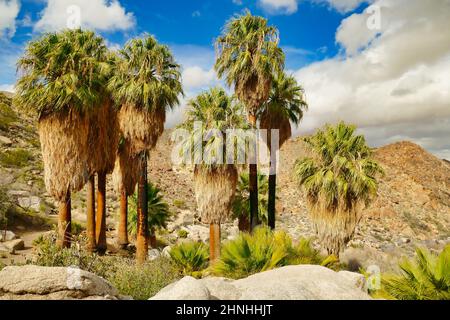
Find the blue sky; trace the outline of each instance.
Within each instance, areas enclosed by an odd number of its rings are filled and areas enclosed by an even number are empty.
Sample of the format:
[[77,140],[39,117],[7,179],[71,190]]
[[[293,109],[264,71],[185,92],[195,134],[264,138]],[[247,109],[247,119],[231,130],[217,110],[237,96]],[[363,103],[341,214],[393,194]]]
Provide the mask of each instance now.
[[305,89],[309,109],[299,127],[294,130],[294,135],[312,132],[326,123],[334,123],[341,120],[356,124],[373,147],[403,140],[413,141],[442,158],[450,159],[450,54],[450,38],[445,30],[450,30],[450,0],[215,0],[152,0],[148,1],[114,0],[0,0],[0,90],[12,90],[16,79],[15,62],[22,53],[26,42],[45,32],[64,29],[73,15],[73,5],[77,6],[82,27],[96,30],[103,35],[111,49],[118,49],[128,40],[145,32],[155,35],[160,42],[169,45],[183,69],[183,84],[186,95],[179,108],[168,116],[167,125],[170,127],[181,120],[187,99],[212,86],[224,84],[215,76],[213,42],[228,19],[248,8],[252,13],[266,17],[280,32],[280,44],[286,54],[286,68]]
[[[193,58],[189,56],[196,49],[200,52],[207,49],[213,50],[213,41],[220,33],[225,22],[232,16],[241,12],[246,8],[250,9],[252,13],[267,17],[272,25],[276,25],[280,31],[280,43],[285,49],[287,57],[286,64],[288,69],[297,69],[313,61],[323,59],[337,54],[340,48],[335,42],[335,31],[344,18],[351,14],[352,10],[346,13],[340,12],[325,2],[302,1],[298,5],[296,12],[288,13],[279,10],[275,11],[256,1],[210,0],[136,1],[122,0],[118,2],[125,12],[133,16],[134,23],[132,27],[109,31],[98,30],[112,45],[122,45],[132,37],[138,36],[145,32],[153,34],[162,42],[167,44],[174,48],[175,54],[181,63]],[[40,20],[48,5],[47,1],[39,0],[23,0],[19,2],[20,9],[16,19],[15,33],[11,37],[3,36],[1,41],[2,47],[0,51],[3,60],[8,58],[13,59],[18,55],[27,41],[40,35],[45,30],[36,30],[36,22]],[[0,77],[0,85],[11,85],[15,80],[15,69],[11,60],[1,62],[3,66],[8,63],[7,69],[3,68]],[[204,68],[211,63],[210,59],[200,59]],[[354,10],[360,12],[365,5],[363,4]],[[67,14],[61,10],[60,15]],[[101,1],[107,5],[108,1]]]

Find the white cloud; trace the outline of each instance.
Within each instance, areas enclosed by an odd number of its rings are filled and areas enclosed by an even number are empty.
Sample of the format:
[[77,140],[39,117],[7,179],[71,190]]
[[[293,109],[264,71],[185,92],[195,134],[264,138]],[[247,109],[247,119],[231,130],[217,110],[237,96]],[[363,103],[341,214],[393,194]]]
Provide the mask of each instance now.
[[259,3],[262,8],[266,11],[272,14],[291,14],[296,12],[298,7],[297,2],[299,0],[259,0]]
[[191,66],[184,69],[182,73],[182,79],[184,88],[189,91],[197,89],[202,89],[208,87],[212,85],[217,81],[214,69],[205,70],[198,66]]
[[450,51],[450,37],[442,30],[450,30],[450,0],[436,0],[429,2],[418,0],[376,0],[373,4],[380,6],[382,22],[378,35],[366,27],[367,14],[354,14],[343,21],[337,32],[336,39],[345,50],[346,54],[310,65],[297,71],[295,76],[305,88],[310,107],[301,126],[301,132],[310,132],[325,123],[343,120],[357,124],[367,136],[372,144],[379,145],[399,140],[413,140],[440,156],[447,155],[450,148]]
[[240,6],[241,5],[243,4],[243,1],[241,0],[232,0],[233,3]]
[[14,85],[10,84],[0,84],[0,92],[4,91],[9,92],[14,92]]
[[18,15],[20,8],[20,2],[17,0],[0,0],[0,39],[4,37],[10,38],[15,34],[16,28],[16,19]]
[[41,19],[35,24],[35,30],[42,31],[51,31],[66,28],[72,24],[79,25],[85,28],[94,29],[102,31],[106,31],[127,30],[134,27],[135,23],[135,18],[132,12],[127,12],[118,0],[48,0],[47,6],[41,13]]
[[352,11],[358,7],[360,5],[365,2],[369,2],[372,0],[314,0],[312,1],[325,2],[329,4],[329,5],[338,11],[342,13],[344,13]]

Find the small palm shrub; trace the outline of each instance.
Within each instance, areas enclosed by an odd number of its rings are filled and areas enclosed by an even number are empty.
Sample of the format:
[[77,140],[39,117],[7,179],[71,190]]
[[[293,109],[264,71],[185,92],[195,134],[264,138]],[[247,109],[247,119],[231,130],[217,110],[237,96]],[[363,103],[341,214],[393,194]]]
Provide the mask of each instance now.
[[399,264],[401,270],[401,274],[395,275],[384,275],[382,278],[382,288],[381,292],[375,292],[376,296],[401,300],[450,300],[450,245],[447,245],[443,251],[439,255],[431,253],[425,249],[416,248],[416,256],[414,260],[405,260]]
[[208,267],[209,255],[208,246],[202,242],[188,241],[179,244],[171,248],[170,252],[170,256],[176,265],[182,270],[183,274],[195,276],[200,276],[202,271]]
[[[166,228],[169,221],[171,217],[171,213],[168,204],[164,201],[163,196],[160,189],[156,186],[151,183],[148,183],[147,193],[148,211],[148,225],[151,235],[153,235],[157,229],[162,229]],[[137,231],[137,216],[138,198],[137,192],[131,196],[130,200],[128,218],[128,233],[133,236],[135,236]]]
[[292,239],[285,232],[281,231],[272,232],[268,227],[259,227],[254,230],[253,234],[241,233],[236,239],[226,242],[223,246],[220,259],[210,268],[213,274],[236,279],[246,277],[252,274],[269,270],[287,265],[308,264],[316,264],[328,267],[335,267],[337,260],[334,256],[324,257],[315,249],[311,246],[311,241],[306,239],[301,239],[297,245],[293,245]]
[[152,261],[148,261],[141,265],[137,265],[132,261],[127,259],[119,261],[115,264],[115,271],[108,274],[107,278],[122,295],[132,296],[136,300],[147,300],[158,292],[164,287],[180,278],[180,274],[179,270],[169,258],[161,257]]

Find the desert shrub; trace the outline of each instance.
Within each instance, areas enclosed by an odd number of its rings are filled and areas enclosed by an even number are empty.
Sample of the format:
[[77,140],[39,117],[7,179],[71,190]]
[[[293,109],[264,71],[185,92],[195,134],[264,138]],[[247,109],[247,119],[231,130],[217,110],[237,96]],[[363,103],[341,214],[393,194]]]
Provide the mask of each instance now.
[[123,295],[131,296],[137,300],[146,300],[153,296],[164,287],[180,278],[180,274],[179,270],[170,259],[163,257],[150,261],[149,261],[142,265],[136,265],[134,261],[123,260],[115,265],[115,272],[112,272],[106,277],[119,291]]
[[61,249],[56,244],[56,234],[47,235],[49,234],[38,237],[33,243],[35,249],[31,263],[41,266],[60,267],[64,267],[75,266],[81,269],[98,275],[102,277],[106,277],[111,272],[114,265],[109,262],[105,259],[98,256],[97,254],[88,252],[83,247],[87,240],[80,237],[74,239],[70,248]]
[[5,166],[8,167],[22,167],[27,165],[33,158],[31,152],[25,149],[17,148],[19,149],[8,150],[0,154],[0,163]]
[[373,293],[376,296],[401,300],[450,300],[450,245],[447,245],[443,251],[439,255],[431,253],[427,249],[416,248],[416,258],[411,260],[406,259],[399,264],[401,270],[399,274],[393,274],[383,275],[382,280],[382,290]]
[[7,97],[0,93],[0,130],[7,131],[10,126],[12,123],[18,120],[17,114],[14,111],[10,106],[11,104],[11,99]]
[[8,220],[7,217],[7,213],[11,205],[11,202],[6,191],[7,190],[2,187],[0,187],[0,230],[5,229],[6,229],[7,224]]
[[184,230],[185,229],[181,229],[179,230],[178,230],[177,234],[179,238],[187,238],[188,234],[188,231]]
[[71,225],[71,231],[73,235],[80,235],[83,231],[85,229],[84,226],[80,223],[72,220]]
[[184,200],[179,199],[175,199],[174,201],[173,199],[173,205],[178,208],[181,209],[186,209],[187,207],[187,206]]
[[211,267],[211,271],[217,275],[237,279],[246,277],[252,274],[288,265],[307,264],[316,264],[328,267],[335,266],[338,259],[332,256],[325,257],[312,247],[310,240],[305,239],[301,239],[297,245],[293,245],[292,240],[285,232],[281,231],[274,232],[266,227],[259,227],[251,234],[245,233],[241,233],[236,239],[226,242],[223,246],[219,260]]
[[208,265],[209,255],[208,246],[202,242],[189,241],[178,244],[171,248],[170,252],[170,256],[176,265],[182,270],[183,274],[195,276],[199,276],[202,270],[206,269]]

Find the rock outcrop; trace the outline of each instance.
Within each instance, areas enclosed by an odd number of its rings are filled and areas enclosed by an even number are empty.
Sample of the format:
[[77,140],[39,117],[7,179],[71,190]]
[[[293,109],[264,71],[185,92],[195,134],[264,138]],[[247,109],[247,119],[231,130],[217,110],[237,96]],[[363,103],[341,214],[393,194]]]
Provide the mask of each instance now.
[[244,279],[234,280],[212,277],[197,280],[191,277],[186,277],[164,288],[150,300],[181,300],[185,299],[196,300],[319,300],[370,300],[371,298],[368,294],[364,276],[355,273],[345,272],[336,272],[327,268],[315,265],[299,265],[285,267],[252,275]]
[[30,265],[24,266],[9,266],[0,271],[0,300],[59,300],[70,299],[109,300],[128,299],[118,294],[120,293],[108,282],[104,279],[93,274],[76,268],[68,267],[46,267]]

